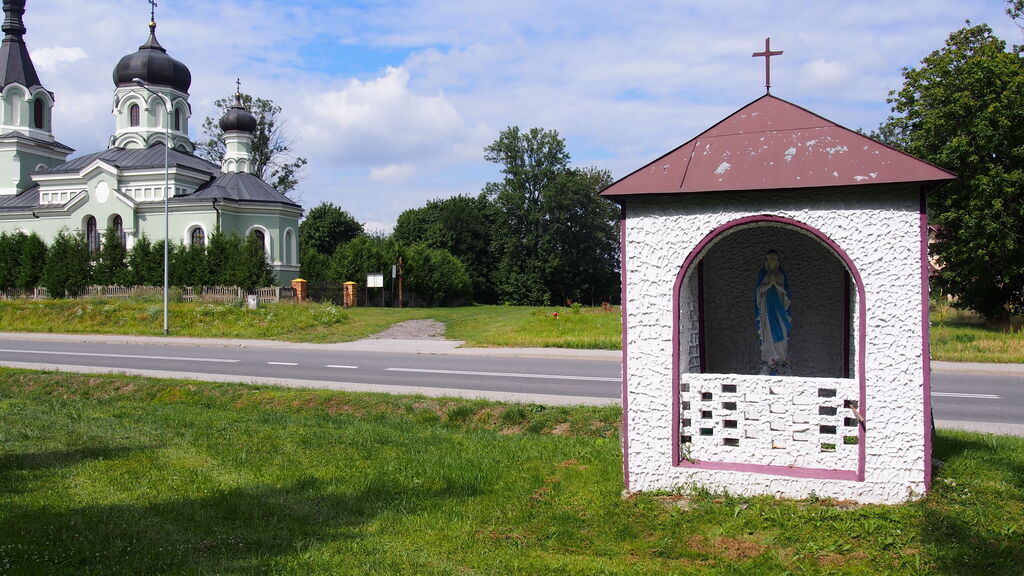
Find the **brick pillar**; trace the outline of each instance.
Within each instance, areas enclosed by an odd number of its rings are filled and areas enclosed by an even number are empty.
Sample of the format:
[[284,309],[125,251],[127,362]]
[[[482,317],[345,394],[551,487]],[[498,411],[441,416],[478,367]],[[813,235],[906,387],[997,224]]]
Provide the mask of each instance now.
[[307,288],[307,281],[300,278],[292,281],[291,286],[295,291],[297,303],[303,303],[308,299]]
[[350,281],[343,284],[343,302],[345,307],[354,307],[357,303],[357,296],[356,292],[358,284]]

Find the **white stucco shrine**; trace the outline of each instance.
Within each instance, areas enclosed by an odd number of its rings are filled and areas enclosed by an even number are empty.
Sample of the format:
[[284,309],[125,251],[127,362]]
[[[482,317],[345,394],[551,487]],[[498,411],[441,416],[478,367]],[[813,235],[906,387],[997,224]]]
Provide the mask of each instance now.
[[621,205],[623,338],[623,444],[626,491],[671,490],[697,485],[734,494],[803,498],[812,495],[870,503],[897,503],[924,495],[932,474],[928,330],[927,192],[955,176],[767,93],[681,146],[614,183],[601,194]]

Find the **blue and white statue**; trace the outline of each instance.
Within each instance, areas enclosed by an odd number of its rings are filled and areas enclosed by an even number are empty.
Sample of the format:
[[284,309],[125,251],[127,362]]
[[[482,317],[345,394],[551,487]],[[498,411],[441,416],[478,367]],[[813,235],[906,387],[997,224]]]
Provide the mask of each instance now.
[[761,375],[791,375],[788,357],[788,344],[792,331],[792,325],[790,313],[791,293],[788,279],[781,265],[778,252],[771,250],[766,253],[765,261],[758,275],[755,292],[755,315],[761,353]]

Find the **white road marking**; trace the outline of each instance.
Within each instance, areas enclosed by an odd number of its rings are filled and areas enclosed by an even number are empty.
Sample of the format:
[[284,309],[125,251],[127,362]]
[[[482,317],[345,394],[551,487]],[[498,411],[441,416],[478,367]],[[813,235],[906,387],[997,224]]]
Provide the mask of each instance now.
[[237,363],[241,360],[231,359],[203,358],[185,357],[161,356],[138,355],[103,353],[68,352],[52,351],[30,350],[4,349],[0,349],[0,353],[34,354],[43,355],[56,355],[111,358],[142,359],[157,360],[167,360],[216,363]]
[[443,374],[483,376],[519,378],[551,379],[566,380],[600,381],[615,382],[621,382],[621,378],[612,378],[581,376],[536,374],[510,373],[486,372],[451,370],[429,369],[404,368],[387,368],[386,371]]
[[984,394],[954,393],[932,392],[932,396],[941,397],[967,398],[980,399],[998,399],[1001,397],[997,395]]
[[326,365],[327,368],[351,369],[358,369],[358,366],[346,365]]
[[268,365],[274,365],[293,366],[297,366],[298,364],[299,363],[287,362],[267,362]]

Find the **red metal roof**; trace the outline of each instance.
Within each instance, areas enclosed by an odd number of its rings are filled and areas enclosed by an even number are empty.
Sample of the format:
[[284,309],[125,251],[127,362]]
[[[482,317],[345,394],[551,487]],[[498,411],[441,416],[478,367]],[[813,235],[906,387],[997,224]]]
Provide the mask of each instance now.
[[763,190],[940,181],[955,179],[956,175],[843,127],[791,103],[770,95],[765,95],[744,107],[693,139],[606,188],[600,195],[612,197],[634,195]]

